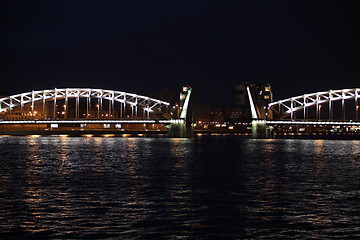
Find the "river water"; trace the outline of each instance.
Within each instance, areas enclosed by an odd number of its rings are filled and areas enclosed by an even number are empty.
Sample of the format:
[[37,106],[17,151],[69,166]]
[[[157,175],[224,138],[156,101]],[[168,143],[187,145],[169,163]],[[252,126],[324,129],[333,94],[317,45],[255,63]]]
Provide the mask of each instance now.
[[0,137],[0,239],[351,239],[360,238],[360,141],[280,139],[264,140],[246,139],[240,136],[218,135],[202,135],[191,139],[132,137]]

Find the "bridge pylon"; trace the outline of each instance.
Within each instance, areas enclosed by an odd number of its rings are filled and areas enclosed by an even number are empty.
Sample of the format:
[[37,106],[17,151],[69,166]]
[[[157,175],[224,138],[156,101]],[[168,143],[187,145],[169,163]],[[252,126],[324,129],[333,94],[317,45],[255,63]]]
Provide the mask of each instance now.
[[196,89],[193,88],[189,86],[185,86],[187,87],[183,87],[183,89],[180,95],[180,106],[181,110],[180,114],[179,119],[175,119],[171,124],[167,126],[168,131],[167,132],[169,137],[183,137],[188,138],[193,136],[193,111],[195,103],[196,95]]
[[273,138],[273,127],[266,124],[266,115],[264,111],[264,107],[261,105],[259,101],[256,101],[256,99],[254,95],[256,94],[251,87],[252,86],[247,86],[247,93],[249,100],[252,119],[252,138],[255,139],[268,139]]

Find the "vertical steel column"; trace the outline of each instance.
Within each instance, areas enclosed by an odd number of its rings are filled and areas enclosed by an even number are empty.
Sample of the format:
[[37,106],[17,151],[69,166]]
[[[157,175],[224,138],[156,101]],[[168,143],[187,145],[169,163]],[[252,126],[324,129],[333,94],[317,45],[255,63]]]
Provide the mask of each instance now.
[[150,100],[148,97],[147,103],[148,101],[147,106],[147,119],[151,118],[150,117],[150,110],[149,112],[150,107],[149,109],[150,104]]
[[[45,89],[43,92],[43,110],[42,113],[43,111],[43,116],[45,116]],[[47,118],[47,113],[46,116]]]
[[114,100],[115,96],[114,92],[112,92],[112,93],[112,118],[115,118],[115,98]]
[[13,102],[11,97],[10,96],[9,103],[10,104],[9,107],[10,115],[12,115],[12,108]]
[[304,109],[303,116],[304,114],[303,119],[306,120],[306,113],[307,109],[306,104],[306,96],[304,95],[303,99]]
[[280,116],[281,114],[281,103],[279,103],[278,107],[279,105],[279,110],[278,108],[279,111]]
[[65,90],[65,111],[64,118],[66,118],[67,120],[68,116],[68,92],[66,88]]
[[86,106],[86,119],[90,118],[89,117],[89,112],[90,98],[90,93],[89,93],[87,98],[86,101],[87,105]]
[[122,119],[123,117],[123,104],[124,103],[120,102],[119,113],[119,118]]
[[112,103],[111,105],[112,100],[110,101],[109,99],[108,104],[109,106],[108,117],[111,118],[111,109]]
[[126,118],[126,101],[124,101],[123,104],[123,118]]
[[57,116],[56,112],[57,100],[56,95],[57,97],[57,91],[55,87],[54,94],[54,118],[55,120]]
[[101,93],[100,100],[100,107],[99,105],[100,109],[100,118],[102,118],[103,114],[103,93]]
[[[20,100],[20,104],[21,112],[24,112],[23,111],[23,94],[21,94]],[[23,114],[24,113],[22,113],[22,114]]]
[[[97,110],[98,110],[98,114],[97,114],[98,115],[97,118],[100,118],[100,98],[98,97]],[[98,95],[99,96],[99,95]]]
[[333,120],[333,116],[332,109],[333,111],[332,107],[333,109],[332,102],[332,90],[330,90],[329,97],[329,120]]
[[343,114],[342,118],[343,116],[343,120],[344,122],[346,118],[345,113],[345,94],[343,90],[342,93],[342,116]]
[[295,119],[294,118],[293,107],[293,99],[291,99],[290,106],[291,116],[291,120]]
[[31,113],[32,111],[32,116],[34,116],[34,90],[32,90],[31,103],[32,101],[31,109],[32,107]]
[[75,118],[78,119],[79,117],[80,112],[79,109],[79,103],[80,105],[79,100],[79,94],[80,96],[79,90],[77,90],[76,105],[75,114]]
[[319,120],[319,97],[317,93],[316,96],[316,120]]
[[359,112],[358,98],[359,98],[358,91],[359,90],[355,89],[355,114],[356,114],[355,118],[357,122],[359,119],[358,110]]

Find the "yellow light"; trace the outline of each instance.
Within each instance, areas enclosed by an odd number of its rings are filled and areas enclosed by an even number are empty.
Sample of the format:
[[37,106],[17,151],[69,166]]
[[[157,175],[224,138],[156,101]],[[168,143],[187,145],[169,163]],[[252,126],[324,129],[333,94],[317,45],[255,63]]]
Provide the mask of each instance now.
[[114,134],[104,134],[103,137],[114,137],[116,135]]
[[42,136],[40,135],[29,135],[29,137],[36,138]]

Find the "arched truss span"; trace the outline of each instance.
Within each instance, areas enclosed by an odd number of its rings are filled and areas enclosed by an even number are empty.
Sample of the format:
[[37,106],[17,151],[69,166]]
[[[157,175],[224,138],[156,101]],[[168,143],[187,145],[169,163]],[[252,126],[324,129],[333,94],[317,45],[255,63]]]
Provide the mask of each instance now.
[[155,110],[159,110],[163,107],[169,105],[169,103],[164,101],[144,96],[131,93],[124,92],[111,90],[97,89],[85,88],[63,88],[59,89],[55,88],[56,89],[34,91],[30,92],[13,95],[4,98],[0,98],[0,113],[5,111],[10,110],[17,106],[22,106],[29,103],[33,104],[38,101],[42,101],[44,102],[50,100],[62,99],[75,98],[93,98],[104,99],[109,101],[113,103],[118,102],[135,106],[139,106],[148,112]]
[[360,88],[355,89],[350,89],[332,90],[307,94],[286,99],[270,103],[268,106],[269,110],[270,110],[281,119],[286,117],[290,115],[292,120],[294,117],[294,113],[303,110],[304,112],[304,118],[306,118],[306,109],[313,106],[316,106],[318,112],[318,108],[321,104],[328,103],[330,111],[333,107],[333,102],[341,100],[343,105],[345,100],[351,99],[355,99],[356,110],[357,112],[359,107],[358,104],[358,99],[360,99]]

